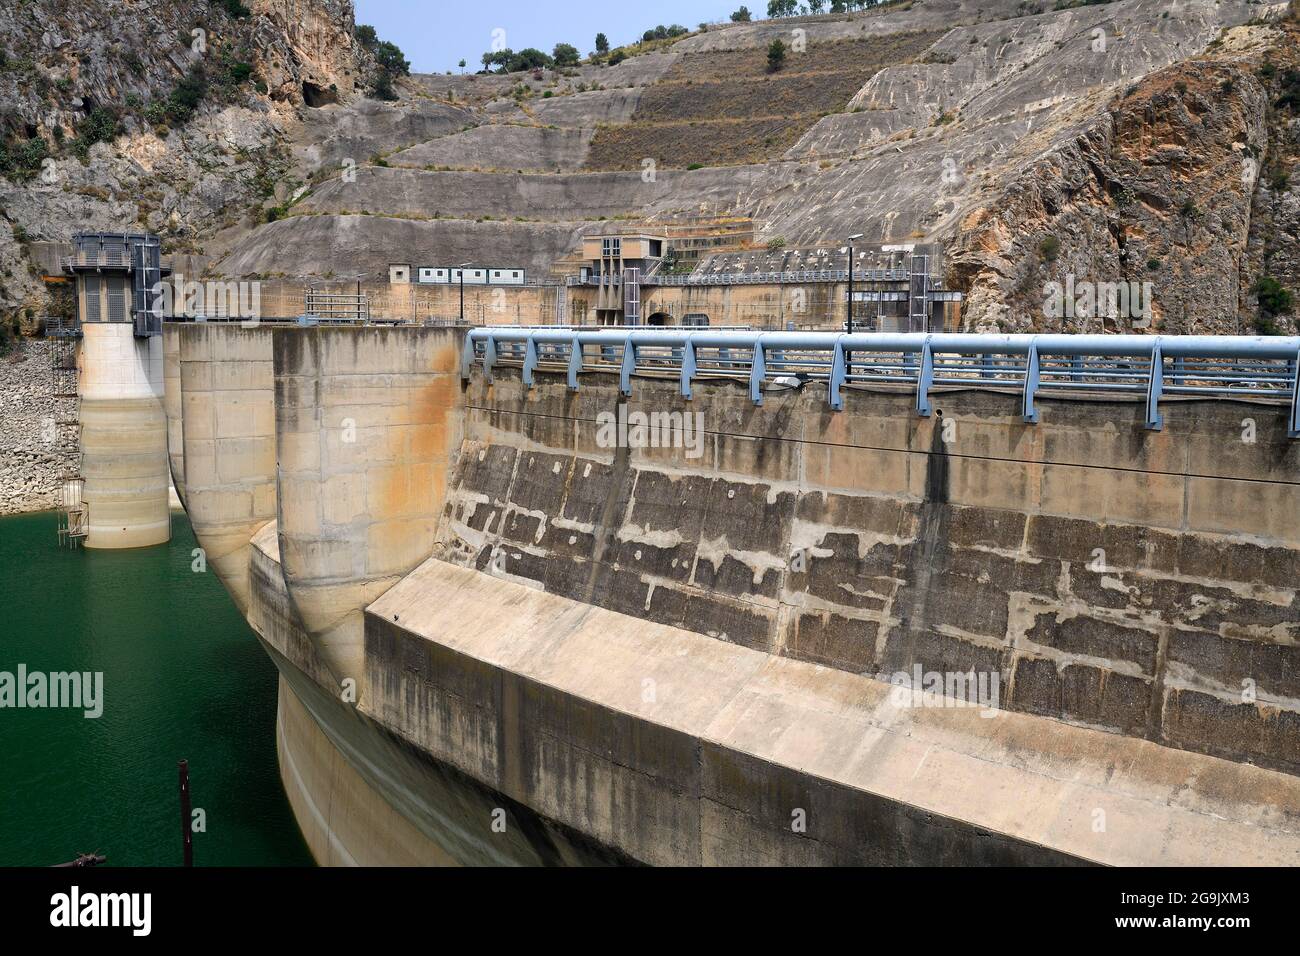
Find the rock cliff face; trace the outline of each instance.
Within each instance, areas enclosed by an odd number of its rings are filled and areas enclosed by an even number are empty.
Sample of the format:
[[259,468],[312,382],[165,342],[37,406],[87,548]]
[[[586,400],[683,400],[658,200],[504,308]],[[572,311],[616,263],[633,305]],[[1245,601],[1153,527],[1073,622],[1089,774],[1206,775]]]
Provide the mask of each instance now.
[[212,233],[257,215],[264,202],[293,188],[285,133],[307,101],[354,98],[372,63],[353,38],[354,16],[351,0],[253,0],[249,3],[110,0],[92,5],[62,0],[32,0],[0,9],[0,148],[0,310],[25,309],[34,316],[44,307],[43,289],[16,246],[26,239],[62,240],[79,230],[147,229],[162,234],[170,251],[196,251]]
[[[1296,289],[1297,203],[1288,183],[1295,177],[1298,120],[1286,96],[1288,71],[1295,70],[1300,30],[1293,22],[1245,27],[1232,30],[1204,56],[1153,73],[1115,97],[1059,146],[1022,170],[994,199],[965,217],[954,237],[950,269],[956,282],[970,291],[966,322],[978,330],[1125,331],[1153,328],[1168,333],[1228,333],[1294,329],[1294,314],[1261,317],[1254,285],[1267,274]],[[1051,283],[1063,287],[1084,283],[1150,283],[1150,313],[1067,315],[1049,307]]]

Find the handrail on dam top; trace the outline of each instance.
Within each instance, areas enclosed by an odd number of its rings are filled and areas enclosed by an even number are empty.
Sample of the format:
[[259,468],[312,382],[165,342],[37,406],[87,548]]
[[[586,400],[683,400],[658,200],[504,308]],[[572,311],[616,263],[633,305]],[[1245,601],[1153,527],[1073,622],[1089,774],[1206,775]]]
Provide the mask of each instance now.
[[691,398],[693,379],[704,376],[748,379],[752,401],[761,406],[765,384],[800,385],[809,380],[826,380],[830,408],[843,409],[842,388],[847,385],[902,384],[915,388],[917,414],[930,415],[930,389],[937,387],[1018,388],[1025,422],[1038,422],[1037,395],[1068,392],[1143,396],[1145,403],[1145,426],[1158,431],[1164,422],[1158,405],[1163,395],[1270,398],[1289,402],[1288,437],[1300,439],[1300,337],[922,333],[765,332],[751,330],[638,328],[608,329],[481,327],[468,332],[462,360],[462,378],[469,379],[475,367],[482,368],[489,383],[496,365],[522,365],[523,383],[531,389],[537,369],[566,372],[569,389],[577,391],[582,371],[617,372],[622,394],[630,397],[633,373],[669,373],[678,375],[682,397]]

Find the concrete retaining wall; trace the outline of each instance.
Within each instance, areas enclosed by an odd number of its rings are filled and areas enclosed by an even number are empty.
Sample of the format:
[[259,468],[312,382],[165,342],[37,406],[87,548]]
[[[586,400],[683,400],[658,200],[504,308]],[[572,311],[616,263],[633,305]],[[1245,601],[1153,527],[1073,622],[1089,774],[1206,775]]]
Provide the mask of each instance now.
[[361,610],[432,552],[436,522],[444,497],[450,456],[459,442],[457,406],[460,336],[448,330],[413,328],[321,328],[277,328],[273,332],[279,552],[290,597],[335,679],[360,682],[362,675]]
[[[250,540],[258,529],[276,517],[275,475],[276,452],[270,331],[241,328],[238,324],[197,324],[167,324],[163,338],[176,344],[180,399],[167,401],[181,406],[180,432],[184,443],[180,463],[186,486],[184,502],[196,535],[209,561],[243,613],[248,614]],[[177,467],[173,449],[173,471]]]
[[896,703],[891,687],[873,679],[749,649],[431,559],[367,610],[366,639],[370,692],[362,709],[420,749],[544,814],[648,863],[671,865],[864,864],[1248,864],[1300,863],[1300,779],[1016,712]]
[[[553,379],[528,394],[509,370],[489,387],[476,377],[468,395],[467,443],[449,501],[443,535],[444,559],[567,597],[767,652],[869,675],[971,672],[998,675],[1002,706],[1300,773],[1300,443],[1286,438],[1282,407],[1221,402],[1169,402],[1164,432],[1144,431],[1138,403],[1042,401],[1040,426],[1021,422],[1018,395],[975,392],[938,393],[934,418],[917,418],[910,394],[854,391],[840,414],[826,411],[824,389],[769,394],[759,409],[734,382],[708,386],[694,402],[682,402],[673,382],[637,380],[631,411],[700,414],[706,431],[696,459],[687,450],[602,448],[596,419],[619,406],[615,382],[594,375],[576,396]],[[1255,443],[1242,441],[1246,419],[1255,422]]]

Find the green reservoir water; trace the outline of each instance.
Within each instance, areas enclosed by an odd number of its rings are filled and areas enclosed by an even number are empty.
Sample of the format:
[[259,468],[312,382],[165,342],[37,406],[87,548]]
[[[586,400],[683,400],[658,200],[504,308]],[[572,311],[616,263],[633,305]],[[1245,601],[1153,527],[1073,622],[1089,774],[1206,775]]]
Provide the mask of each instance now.
[[279,782],[275,746],[276,671],[213,572],[192,572],[193,533],[184,514],[173,511],[173,538],[167,545],[131,551],[70,551],[58,547],[53,513],[0,518],[0,673],[86,671],[103,673],[103,716],[87,720],[82,709],[0,709],[0,865],[49,865],[73,860],[80,851],[105,854],[110,866],[180,865],[182,845],[176,761],[189,760],[193,807],[205,810],[207,831],[194,834],[195,865],[310,865],[311,861]]

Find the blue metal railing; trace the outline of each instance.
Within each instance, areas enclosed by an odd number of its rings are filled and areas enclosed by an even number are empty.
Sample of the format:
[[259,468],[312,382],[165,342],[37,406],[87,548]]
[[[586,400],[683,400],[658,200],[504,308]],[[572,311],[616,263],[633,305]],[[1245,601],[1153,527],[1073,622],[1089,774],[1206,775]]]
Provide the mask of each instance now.
[[1038,422],[1036,399],[1040,394],[1075,393],[1142,396],[1145,401],[1145,426],[1156,431],[1163,426],[1159,403],[1163,395],[1267,398],[1289,402],[1288,437],[1300,438],[1300,337],[1089,335],[1003,335],[917,333],[766,332],[728,329],[600,329],[488,327],[469,331],[462,360],[462,377],[468,379],[478,366],[491,382],[496,365],[521,365],[524,384],[532,388],[538,369],[566,373],[569,388],[577,390],[582,372],[617,373],[623,395],[631,395],[631,377],[637,373],[672,374],[679,378],[681,395],[690,399],[694,378],[720,376],[747,379],[754,404],[762,404],[764,385],[780,377],[827,381],[829,407],[842,410],[845,385],[903,385],[914,389],[917,414],[930,415],[930,391],[936,387],[1016,388],[1021,392],[1024,421]]

